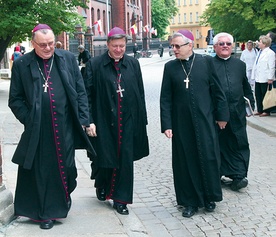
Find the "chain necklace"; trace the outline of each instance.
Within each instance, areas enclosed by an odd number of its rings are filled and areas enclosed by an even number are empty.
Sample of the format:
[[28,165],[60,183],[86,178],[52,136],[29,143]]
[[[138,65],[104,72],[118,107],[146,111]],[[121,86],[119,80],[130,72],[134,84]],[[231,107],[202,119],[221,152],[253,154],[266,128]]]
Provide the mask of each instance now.
[[190,69],[188,73],[188,75],[185,69],[183,64],[182,63],[181,58],[180,61],[181,65],[184,72],[186,76],[186,79],[184,81],[186,84],[186,89],[188,89],[189,80],[189,76],[193,67],[195,56],[195,54],[194,54],[191,65]]
[[50,77],[50,75],[52,68],[54,60],[54,55],[53,55],[49,71],[48,70],[48,74],[46,71],[46,79],[44,76],[44,74],[43,74],[38,62],[37,60],[37,62],[38,68],[42,77],[44,81],[43,88],[44,86],[44,92],[48,92],[47,91],[48,86],[49,88],[48,81]]

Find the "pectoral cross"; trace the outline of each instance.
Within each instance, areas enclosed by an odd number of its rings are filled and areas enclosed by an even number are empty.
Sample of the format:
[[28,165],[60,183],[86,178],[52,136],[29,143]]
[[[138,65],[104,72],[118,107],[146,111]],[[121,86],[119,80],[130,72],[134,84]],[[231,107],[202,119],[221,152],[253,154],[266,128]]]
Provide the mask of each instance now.
[[125,90],[121,88],[120,84],[118,84],[118,90],[115,92],[120,93],[120,97],[123,97],[123,93],[121,92],[125,91]]
[[44,91],[45,92],[47,92],[47,89],[49,86],[47,81],[45,81],[44,85],[43,83]]
[[188,89],[189,82],[189,78],[187,77],[184,81],[186,84],[186,89]]

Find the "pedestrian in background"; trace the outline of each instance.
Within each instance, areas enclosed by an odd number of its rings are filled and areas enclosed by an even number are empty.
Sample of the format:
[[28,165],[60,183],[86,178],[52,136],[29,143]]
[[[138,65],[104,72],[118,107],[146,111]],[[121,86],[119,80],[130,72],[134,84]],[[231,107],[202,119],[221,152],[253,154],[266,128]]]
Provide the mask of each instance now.
[[12,71],[9,99],[9,106],[15,116],[24,126],[24,131],[13,156],[12,161],[18,165],[17,183],[15,193],[14,206],[15,216],[23,216],[40,223],[40,229],[51,229],[57,219],[66,218],[71,205],[71,194],[76,187],[77,170],[75,164],[75,148],[87,149],[95,156],[94,150],[84,130],[89,124],[88,102],[83,80],[79,71],[75,56],[67,50],[55,50],[55,36],[51,28],[45,24],[39,24],[32,30],[32,43],[34,50],[22,56],[20,60],[14,60]]
[[268,85],[272,85],[272,84],[275,79],[275,59],[276,61],[274,50],[273,52],[270,48],[272,39],[268,36],[262,35],[259,37],[259,41],[258,44],[260,49],[255,61],[254,64],[252,72],[252,76],[251,78],[255,80],[255,92],[257,107],[257,113],[254,114],[262,117],[271,115],[270,114],[270,109],[266,110],[263,110],[263,105],[262,103],[265,95],[268,88]]
[[22,56],[21,51],[20,53],[20,48],[21,47],[17,46],[16,45],[14,53],[12,55],[11,60],[13,61],[17,59]]
[[231,56],[233,41],[233,36],[225,32],[216,34],[213,40],[214,44],[214,48],[216,55],[213,59],[216,71],[220,80],[228,101],[230,113],[230,119],[226,127],[219,132],[219,136],[221,156],[221,170],[222,182],[227,178],[230,178],[232,190],[236,191],[247,186],[248,182],[247,177],[249,164],[250,152],[246,128],[246,112],[245,108],[246,106],[244,96],[250,100],[251,107],[254,110],[255,103],[251,87],[246,76],[246,64],[240,60]]
[[190,31],[184,29],[179,31],[172,36],[171,46],[177,59],[172,60],[165,64],[160,99],[161,121],[161,130],[167,138],[172,138],[172,161],[174,184],[177,204],[184,207],[182,214],[185,217],[192,217],[198,210],[198,208],[205,207],[206,211],[210,212],[214,211],[216,207],[216,202],[222,201],[222,195],[220,175],[220,160],[218,134],[217,129],[224,129],[229,118],[229,112],[226,98],[217,76],[210,56],[205,56],[197,54],[193,52],[194,37]]
[[139,59],[137,56],[137,54],[139,49],[137,43],[134,43],[133,49],[134,57],[134,58]]
[[98,158],[92,162],[92,173],[91,178],[95,180],[94,187],[95,185],[97,198],[102,201],[109,199],[113,199],[113,206],[119,214],[125,215],[130,214],[127,205],[133,203],[133,181],[134,177],[133,162],[142,158],[149,154],[148,140],[146,128],[147,122],[147,118],[144,89],[140,65],[138,61],[125,53],[127,40],[127,35],[121,28],[115,27],[108,33],[107,42],[108,51],[102,55],[91,59],[87,63],[85,80],[90,107],[90,127],[87,133],[92,136],[91,141],[95,148]]
[[161,43],[158,49],[158,53],[160,57],[160,58],[164,58],[163,57],[164,48]]
[[249,82],[253,91],[254,91],[255,83],[255,81],[251,79],[251,76],[253,67],[256,57],[258,53],[258,49],[257,51],[253,46],[253,41],[249,40],[246,45],[246,49],[244,51],[243,50],[240,58],[244,63],[245,61],[246,67],[246,75]]
[[56,44],[56,48],[58,49],[62,49],[62,43],[59,41],[57,41]]
[[267,37],[268,35],[271,39],[271,44],[270,49],[274,51],[275,54],[276,52],[276,33],[275,33],[271,31],[267,33]]
[[88,50],[84,48],[84,46],[83,45],[79,45],[78,48],[79,53],[78,58],[79,66],[81,66],[81,73],[84,78],[86,64],[91,57],[91,56]]
[[19,50],[22,55],[24,55],[26,51],[25,47],[20,44],[22,43],[18,42],[18,45],[14,47],[14,53],[16,51],[16,47],[19,47],[21,49]]

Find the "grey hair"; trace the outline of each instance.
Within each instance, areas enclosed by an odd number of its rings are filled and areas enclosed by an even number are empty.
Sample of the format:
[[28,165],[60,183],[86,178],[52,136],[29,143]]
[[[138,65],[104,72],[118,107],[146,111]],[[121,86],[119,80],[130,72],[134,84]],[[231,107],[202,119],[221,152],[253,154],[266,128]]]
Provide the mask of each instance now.
[[176,38],[177,37],[182,37],[182,39],[183,39],[185,43],[192,43],[194,42],[190,39],[184,36],[183,34],[177,32],[172,35],[172,39]]
[[44,34],[46,34],[51,31],[54,32],[52,30],[48,29],[41,29],[39,30],[38,30],[32,33],[32,41],[34,39],[36,34],[38,31]]
[[213,39],[213,43],[214,45],[218,43],[219,38],[223,37],[227,37],[233,45],[234,40],[232,35],[228,33],[224,32],[222,32],[217,34],[216,34]]

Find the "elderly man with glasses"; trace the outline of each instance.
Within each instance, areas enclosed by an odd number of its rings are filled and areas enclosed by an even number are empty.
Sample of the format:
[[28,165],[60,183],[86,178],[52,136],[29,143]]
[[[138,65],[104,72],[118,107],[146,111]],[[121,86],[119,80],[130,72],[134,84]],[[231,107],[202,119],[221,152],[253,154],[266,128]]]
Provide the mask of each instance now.
[[230,112],[230,119],[226,127],[219,132],[219,136],[221,156],[221,171],[222,181],[227,181],[233,191],[237,191],[244,188],[248,185],[247,175],[248,171],[250,152],[246,129],[246,112],[245,108],[246,106],[244,97],[248,98],[253,109],[254,110],[255,103],[251,87],[246,76],[246,64],[238,58],[231,56],[233,41],[233,36],[227,33],[223,32],[214,36],[214,47],[216,55],[213,59],[214,64],[228,101]]
[[18,173],[14,204],[15,216],[24,216],[40,224],[41,229],[51,229],[57,219],[67,217],[71,204],[71,194],[76,187],[77,171],[74,158],[76,148],[88,149],[95,157],[95,153],[84,130],[89,124],[88,102],[84,83],[75,58],[73,54],[65,50],[55,49],[55,37],[51,28],[45,24],[39,24],[32,30],[32,42],[34,49],[13,63],[9,99],[9,106],[17,119],[24,125],[24,131],[13,156],[12,161],[18,165]]
[[219,167],[220,161],[219,146],[217,130],[224,129],[229,118],[229,112],[226,98],[215,71],[211,56],[204,56],[193,52],[194,37],[190,30],[180,30],[172,36],[171,46],[177,59],[172,60],[165,64],[160,99],[161,121],[161,130],[167,138],[172,138],[172,163],[177,205],[184,207],[181,215],[189,218],[195,214],[199,208],[204,207],[207,212],[215,211],[216,203],[222,200],[222,194]]

